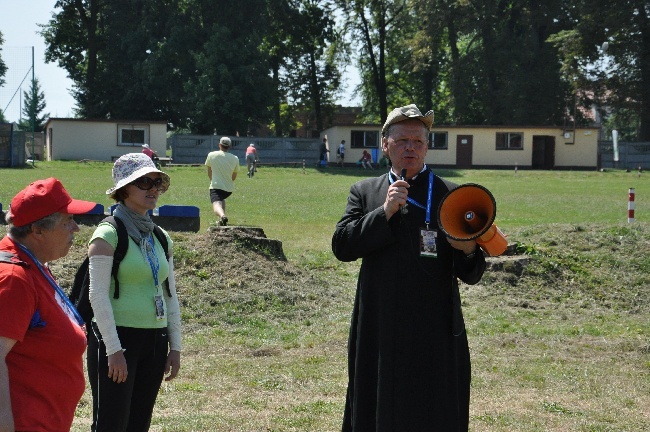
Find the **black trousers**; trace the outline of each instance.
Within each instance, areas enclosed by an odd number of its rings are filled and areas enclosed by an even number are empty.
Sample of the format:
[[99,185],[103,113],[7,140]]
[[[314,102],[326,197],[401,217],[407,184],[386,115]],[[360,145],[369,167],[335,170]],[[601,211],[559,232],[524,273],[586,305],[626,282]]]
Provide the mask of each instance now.
[[87,366],[93,399],[93,421],[91,432],[145,432],[149,429],[153,410],[158,392],[163,378],[168,349],[167,329],[143,329],[117,326],[118,336],[123,347],[128,369],[128,376],[125,382],[118,384],[108,377],[108,361],[104,344],[96,324],[92,322],[92,331],[88,333]]

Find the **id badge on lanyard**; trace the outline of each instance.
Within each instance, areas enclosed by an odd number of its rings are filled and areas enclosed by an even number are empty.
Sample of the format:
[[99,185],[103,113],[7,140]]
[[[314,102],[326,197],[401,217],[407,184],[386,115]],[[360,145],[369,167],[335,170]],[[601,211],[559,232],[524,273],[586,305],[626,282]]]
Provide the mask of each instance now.
[[165,316],[164,303],[162,294],[157,294],[154,296],[154,300],[156,315],[156,319],[159,320],[164,320]]
[[433,258],[437,258],[437,238],[438,234],[437,230],[431,229],[427,227],[420,228],[420,256],[424,257]]
[[[434,187],[434,175],[432,170],[429,173],[427,206],[426,207],[420,203],[410,198],[407,198],[407,202],[425,210],[425,226],[420,229],[420,257],[437,258],[437,243],[438,231],[435,229],[430,229],[432,200]],[[390,175],[389,178],[392,184],[392,182]]]

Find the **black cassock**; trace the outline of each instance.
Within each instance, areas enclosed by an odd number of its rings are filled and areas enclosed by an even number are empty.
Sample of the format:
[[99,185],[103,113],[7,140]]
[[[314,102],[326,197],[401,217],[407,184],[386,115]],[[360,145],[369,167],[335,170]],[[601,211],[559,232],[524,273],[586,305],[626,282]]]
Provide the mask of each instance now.
[[[468,259],[463,252],[452,248],[437,225],[437,211],[440,199],[456,185],[434,175],[430,228],[438,230],[438,258],[420,257],[420,229],[425,226],[425,210],[410,203],[406,214],[397,213],[387,222],[383,206],[389,185],[389,174],[379,177],[360,181],[351,187],[345,214],[337,224],[332,240],[332,249],[338,259],[344,261],[362,259],[350,331],[348,350],[349,379],[343,426],[343,432],[396,431],[400,432],[467,431],[469,416],[470,360],[456,277],[470,284],[478,283],[485,269],[485,260],[481,252]],[[410,181],[409,196],[426,208],[429,188],[429,168]]]

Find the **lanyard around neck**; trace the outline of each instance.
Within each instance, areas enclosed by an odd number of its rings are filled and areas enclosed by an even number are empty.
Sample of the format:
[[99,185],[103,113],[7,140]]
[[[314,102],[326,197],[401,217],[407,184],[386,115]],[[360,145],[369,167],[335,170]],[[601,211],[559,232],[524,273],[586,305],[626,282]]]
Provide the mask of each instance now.
[[[428,189],[428,194],[426,207],[409,196],[406,201],[420,208],[425,210],[425,222],[427,229],[431,221],[431,213],[432,199],[434,188],[434,174],[432,169],[429,174]],[[388,176],[390,184],[394,183],[396,175],[390,170]],[[426,164],[422,170],[419,174],[426,170]]]
[[62,300],[67,308],[73,315],[75,319],[80,326],[84,326],[84,321],[73,304],[71,302],[68,297],[63,291],[53,278],[49,271],[44,268],[44,267],[28,248],[23,245],[19,243],[16,243],[19,248],[28,255],[35,264],[41,273],[59,296]]

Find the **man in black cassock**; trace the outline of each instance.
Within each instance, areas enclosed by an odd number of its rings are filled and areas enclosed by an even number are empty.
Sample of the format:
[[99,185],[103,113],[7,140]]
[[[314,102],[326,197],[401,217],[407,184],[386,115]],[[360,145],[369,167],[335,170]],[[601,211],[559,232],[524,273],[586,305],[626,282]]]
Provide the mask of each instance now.
[[400,432],[425,432],[468,431],[469,418],[470,362],[467,338],[461,309],[457,278],[469,284],[478,283],[485,269],[485,259],[474,241],[457,241],[445,237],[437,223],[437,210],[442,197],[456,185],[435,175],[423,162],[427,152],[429,131],[433,122],[433,111],[423,115],[414,104],[392,110],[382,129],[382,149],[392,163],[390,171],[379,177],[362,180],[351,187],[345,214],[337,224],[332,240],[333,253],[341,262],[362,259],[350,331],[348,364],[349,378],[343,425],[343,432],[395,431]]

